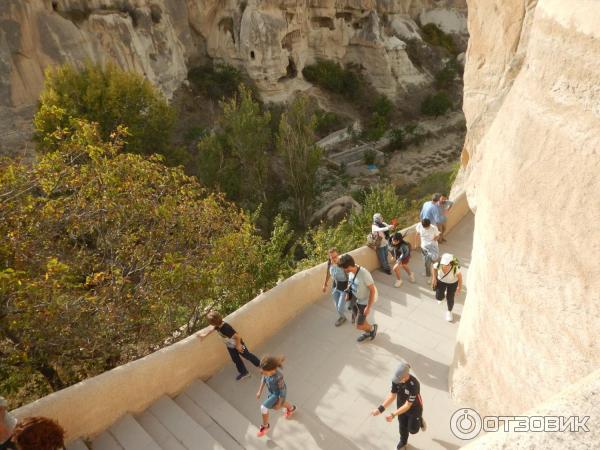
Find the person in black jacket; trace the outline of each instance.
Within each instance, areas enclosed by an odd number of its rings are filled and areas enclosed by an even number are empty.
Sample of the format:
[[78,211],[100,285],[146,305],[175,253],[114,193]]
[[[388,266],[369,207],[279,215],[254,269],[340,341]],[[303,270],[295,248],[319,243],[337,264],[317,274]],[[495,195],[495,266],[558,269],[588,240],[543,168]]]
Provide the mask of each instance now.
[[422,417],[423,411],[423,403],[420,394],[420,383],[414,376],[410,374],[410,365],[404,361],[400,363],[393,376],[391,391],[379,407],[372,411],[372,416],[377,416],[384,412],[386,408],[396,399],[396,409],[386,417],[387,422],[392,422],[395,417],[398,417],[400,436],[400,440],[397,446],[397,450],[406,450],[409,434],[415,434],[421,429],[426,431],[426,424]]
[[395,261],[395,263],[392,269],[396,276],[397,280],[394,285],[396,287],[401,287],[403,283],[401,277],[401,267],[408,275],[409,279],[413,284],[415,281],[414,273],[410,269],[408,265],[411,257],[411,244],[404,240],[401,232],[396,232],[391,236],[388,248]]
[[249,376],[249,373],[240,357],[243,357],[252,363],[254,366],[259,367],[260,363],[260,359],[249,351],[241,337],[232,326],[225,322],[220,314],[214,311],[210,311],[207,316],[208,323],[214,327],[198,334],[199,339],[204,338],[214,331],[217,331],[224,341],[231,358],[239,372],[235,380],[240,380]]

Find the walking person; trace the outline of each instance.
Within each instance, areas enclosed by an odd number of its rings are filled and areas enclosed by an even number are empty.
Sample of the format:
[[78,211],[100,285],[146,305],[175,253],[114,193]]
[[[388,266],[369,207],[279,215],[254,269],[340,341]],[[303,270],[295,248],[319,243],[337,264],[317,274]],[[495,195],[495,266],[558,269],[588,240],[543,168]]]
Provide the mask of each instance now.
[[287,388],[282,373],[278,369],[282,368],[284,357],[276,357],[267,355],[262,358],[260,362],[261,371],[263,376],[256,397],[259,400],[266,385],[268,392],[268,397],[261,405],[262,423],[257,434],[260,437],[264,436],[270,428],[269,417],[269,409],[277,410],[284,406],[285,410],[284,416],[289,419],[296,410],[296,406],[291,404],[286,400],[287,394]]
[[439,245],[438,247],[439,232],[436,226],[432,224],[428,218],[424,218],[416,227],[417,234],[419,234],[421,243],[421,249],[424,259],[425,271],[424,275],[427,277],[431,277],[431,266],[439,257]]
[[346,322],[346,312],[347,308],[346,303],[346,290],[348,286],[348,276],[343,269],[338,266],[339,255],[336,248],[331,248],[328,252],[327,272],[323,288],[323,292],[326,292],[329,278],[332,278],[333,282],[332,291],[331,295],[338,315],[338,317],[334,325],[337,327]]
[[371,232],[376,233],[379,237],[379,243],[375,248],[382,270],[389,275],[392,275],[387,256],[387,248],[389,237],[389,231],[393,229],[395,225],[390,225],[384,222],[381,213],[377,213],[373,215],[373,220]]
[[444,253],[440,259],[439,263],[433,264],[433,269],[431,283],[436,292],[436,297],[439,305],[445,297],[446,298],[447,310],[445,317],[448,322],[453,322],[453,308],[455,295],[460,295],[462,287],[462,276],[460,266],[458,261],[452,254]]
[[405,362],[401,362],[393,375],[391,391],[378,408],[374,409],[371,414],[375,416],[381,415],[391,403],[396,399],[396,409],[385,417],[388,422],[392,422],[395,417],[398,417],[399,424],[400,440],[397,446],[397,450],[406,450],[409,436],[409,434],[416,434],[421,430],[426,431],[426,424],[422,416],[423,412],[423,403],[420,394],[420,383],[414,376],[410,374],[410,365]]
[[447,218],[449,211],[454,203],[448,199],[445,195],[441,195],[438,203],[438,207],[440,211],[439,218],[440,222],[436,224],[440,233],[439,243],[443,243],[447,241],[444,237],[446,232],[446,225],[448,217]]
[[369,324],[367,318],[372,309],[375,302],[377,291],[372,276],[368,270],[363,267],[356,265],[352,256],[348,254],[343,254],[339,260],[339,265],[349,276],[349,283],[348,290],[356,299],[353,308],[353,315],[356,315],[356,328],[364,332],[357,338],[358,343],[368,339],[373,340],[377,334],[378,324]]
[[223,321],[222,317],[218,312],[212,311],[207,315],[207,320],[213,328],[202,334],[198,334],[199,339],[203,339],[216,330],[223,339],[232,360],[236,366],[238,373],[236,380],[240,380],[250,376],[250,375],[242,359],[242,357],[251,362],[254,366],[259,367],[260,363],[259,358],[249,351],[241,337],[231,325]]
[[439,193],[432,194],[432,200],[424,203],[421,210],[420,215],[421,220],[425,219],[429,219],[431,224],[436,225],[442,222],[442,215],[439,203],[443,195]]
[[401,277],[401,267],[406,272],[411,282],[414,283],[415,279],[414,273],[409,268],[408,264],[410,260],[411,252],[411,244],[404,240],[404,238],[401,232],[397,232],[392,235],[390,241],[389,250],[395,261],[395,263],[392,269],[396,276],[397,280],[394,285],[396,287],[401,287],[403,283]]

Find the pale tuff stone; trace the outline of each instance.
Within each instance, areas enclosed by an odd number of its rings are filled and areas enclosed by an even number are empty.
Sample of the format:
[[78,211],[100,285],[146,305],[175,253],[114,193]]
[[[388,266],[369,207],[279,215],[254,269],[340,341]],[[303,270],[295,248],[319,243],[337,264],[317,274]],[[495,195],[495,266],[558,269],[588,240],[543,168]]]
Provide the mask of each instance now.
[[[598,172],[600,141],[600,41],[600,9],[595,1],[562,2],[557,0],[469,0],[470,41],[466,61],[464,103],[468,132],[463,152],[461,182],[455,190],[466,189],[470,205],[476,209],[474,239],[464,312],[461,319],[450,383],[454,398],[487,414],[520,415],[600,367],[600,351],[597,334],[600,327],[600,266],[595,262],[600,252],[598,195],[600,191]],[[587,433],[571,434],[564,448],[586,448]],[[554,448],[551,434],[536,443],[526,448]],[[598,417],[598,401],[589,406]],[[478,448],[525,448],[509,445]],[[579,412],[575,406],[567,411]]]

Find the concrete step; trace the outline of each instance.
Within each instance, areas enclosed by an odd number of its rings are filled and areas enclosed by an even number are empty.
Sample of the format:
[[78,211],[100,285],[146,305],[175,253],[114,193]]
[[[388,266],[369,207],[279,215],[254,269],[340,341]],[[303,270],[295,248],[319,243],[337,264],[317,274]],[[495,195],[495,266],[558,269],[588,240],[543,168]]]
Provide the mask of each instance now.
[[91,446],[91,450],[124,450],[113,436],[107,431],[105,431],[99,435],[92,441]]
[[150,406],[147,411],[154,415],[175,438],[182,444],[185,449],[192,450],[226,450],[219,443],[178,405],[173,400],[166,396],[163,396]]
[[75,441],[70,442],[66,447],[66,450],[89,450],[88,446],[86,445],[82,439],[78,439]]
[[109,431],[112,435],[125,450],[162,450],[158,444],[155,441],[145,430],[131,415],[127,414],[109,428]]
[[188,397],[210,417],[215,422],[247,450],[263,449],[266,447],[273,449],[281,449],[268,437],[258,438],[256,434],[258,430],[252,423],[235,408],[210,387],[201,381],[195,380],[183,393]]
[[218,424],[201,408],[189,397],[185,394],[181,394],[174,399],[174,401],[218,442],[227,450],[244,450],[243,446],[238,442],[224,429]]
[[145,411],[136,417],[136,418],[139,423],[163,450],[187,450],[183,446],[157,418],[148,411]]

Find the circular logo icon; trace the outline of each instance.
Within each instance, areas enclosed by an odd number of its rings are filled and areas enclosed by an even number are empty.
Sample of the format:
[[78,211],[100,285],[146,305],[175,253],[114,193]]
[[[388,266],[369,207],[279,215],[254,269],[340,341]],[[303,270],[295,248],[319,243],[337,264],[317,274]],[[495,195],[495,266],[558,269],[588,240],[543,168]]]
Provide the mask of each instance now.
[[469,440],[475,438],[480,432],[482,428],[482,420],[479,414],[475,410],[468,408],[463,408],[454,412],[450,420],[450,427],[453,434],[458,438],[462,440]]

